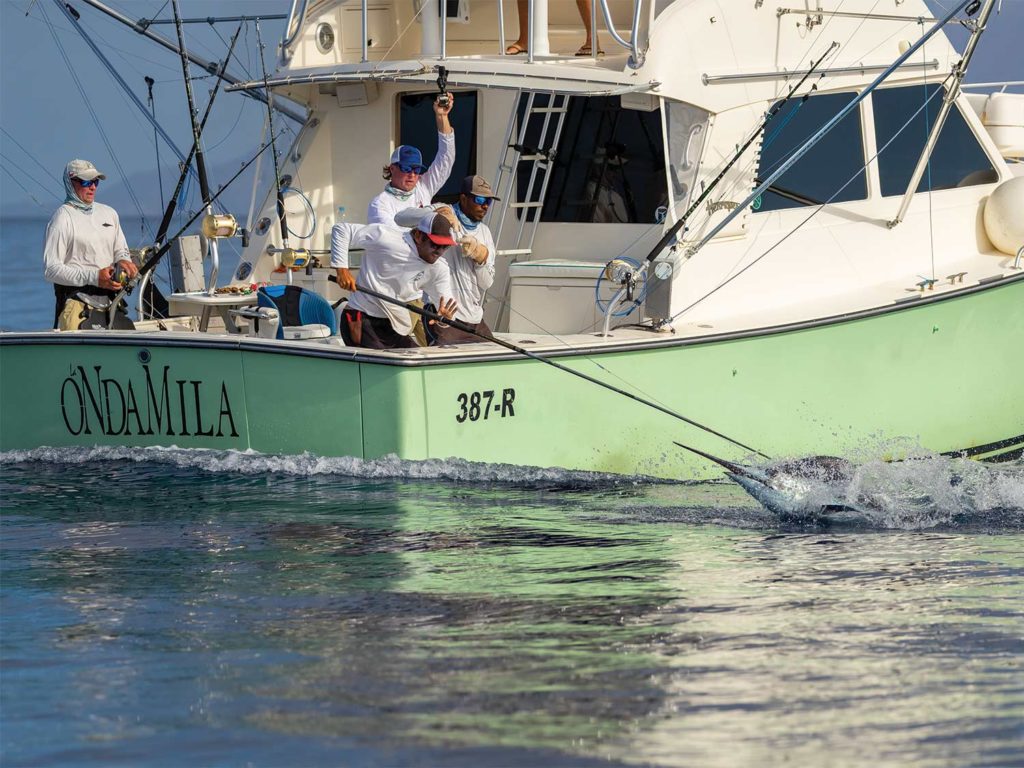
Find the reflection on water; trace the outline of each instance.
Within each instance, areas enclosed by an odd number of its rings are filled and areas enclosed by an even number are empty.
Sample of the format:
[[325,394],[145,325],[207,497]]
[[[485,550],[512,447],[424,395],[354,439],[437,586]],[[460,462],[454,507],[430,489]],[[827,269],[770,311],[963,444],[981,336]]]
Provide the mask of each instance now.
[[683,765],[951,765],[1020,763],[1024,540],[1019,510],[997,508],[923,532],[864,527],[783,527],[731,485],[662,485],[575,476],[482,476],[457,482],[406,466],[410,478],[291,471],[283,465],[252,473],[226,468],[229,456],[99,457],[83,452],[42,461],[8,456],[0,467],[3,506],[2,717],[4,765],[206,764]]

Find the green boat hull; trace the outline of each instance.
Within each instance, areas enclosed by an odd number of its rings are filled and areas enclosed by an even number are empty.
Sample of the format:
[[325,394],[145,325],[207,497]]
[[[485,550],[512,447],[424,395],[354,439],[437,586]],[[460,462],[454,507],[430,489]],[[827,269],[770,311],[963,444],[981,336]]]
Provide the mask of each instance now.
[[751,453],[736,442],[774,457],[816,454],[875,456],[919,448],[941,453],[962,452],[984,458],[1020,455],[1024,440],[1024,279],[1015,279],[864,314],[725,337],[653,343],[643,348],[552,357],[560,364],[661,405],[736,441],[732,442],[541,362],[511,354],[501,359],[375,361],[343,348],[319,352],[293,345],[275,349],[243,339],[159,334],[4,334],[0,341],[0,449],[5,451],[64,446],[162,446],[372,458],[393,454],[407,460],[458,457],[474,461],[689,479],[719,476],[718,468],[673,446],[674,440],[729,458],[740,459]]

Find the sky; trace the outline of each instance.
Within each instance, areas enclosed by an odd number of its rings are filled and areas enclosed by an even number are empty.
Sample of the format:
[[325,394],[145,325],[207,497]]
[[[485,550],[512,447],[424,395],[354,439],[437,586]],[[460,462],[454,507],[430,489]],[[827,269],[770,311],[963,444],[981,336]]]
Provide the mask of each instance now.
[[[153,127],[141,116],[52,0],[0,0],[0,216],[49,216],[63,198],[59,175],[69,159],[80,157],[91,160],[109,176],[100,199],[113,204],[125,218],[143,211],[152,216],[162,210],[161,195],[167,196],[177,180],[176,157],[160,141],[158,166]],[[186,155],[192,143],[179,58],[81,1],[71,0],[80,13],[82,25],[145,104],[147,98],[144,76],[154,78],[153,96],[157,118]],[[220,93],[203,139],[214,187],[226,180],[258,146],[267,108],[243,95]],[[1024,0],[1002,0],[1001,12],[983,38],[967,79],[971,82],[1024,80]],[[286,14],[291,0],[179,0],[183,16]],[[215,62],[223,58],[236,24],[223,22],[213,27],[204,23],[184,27],[188,49]],[[261,75],[255,36],[250,24],[229,70],[239,77],[258,79]],[[105,0],[106,4],[133,18],[171,18],[171,4],[162,0]],[[242,217],[248,208],[251,182],[246,174],[224,194],[230,208]],[[284,21],[261,22],[268,69],[272,68]],[[212,77],[195,81],[195,96],[201,113],[212,85]],[[150,29],[172,40],[176,37],[173,25],[155,25]],[[948,0],[929,0],[936,15],[952,5]],[[291,120],[275,119],[276,126],[298,127]],[[838,7],[840,0],[821,0],[822,7]],[[965,34],[953,36],[961,48]],[[190,198],[194,207],[197,191]]]

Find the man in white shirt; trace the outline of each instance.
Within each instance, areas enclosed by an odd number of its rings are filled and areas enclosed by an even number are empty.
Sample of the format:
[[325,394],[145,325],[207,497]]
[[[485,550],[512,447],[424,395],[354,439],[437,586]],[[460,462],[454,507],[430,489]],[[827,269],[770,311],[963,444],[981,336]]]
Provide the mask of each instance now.
[[454,94],[444,94],[448,97],[445,104],[436,99],[433,106],[438,133],[438,147],[436,156],[429,168],[424,166],[421,151],[415,147],[404,145],[397,147],[392,154],[388,165],[382,173],[389,183],[369,204],[367,222],[371,224],[379,223],[394,226],[395,214],[406,208],[426,206],[446,182],[452,170],[455,158],[454,130],[449,120],[449,114],[454,104]]
[[[483,220],[493,200],[498,200],[487,181],[480,175],[464,177],[461,185],[459,201],[452,207],[438,205],[434,207],[439,214],[444,216],[452,223],[457,243],[445,253],[439,262],[447,266],[450,276],[452,295],[459,308],[455,318],[472,327],[476,334],[449,326],[434,326],[434,344],[443,345],[478,342],[482,340],[479,336],[494,337],[483,317],[483,302],[487,291],[494,282],[496,249],[492,234]],[[430,213],[429,209],[407,209],[396,216],[396,223],[402,226],[416,226],[421,217]],[[437,300],[432,293],[431,300]]]
[[47,226],[44,248],[44,279],[54,284],[56,302],[54,327],[60,330],[77,330],[85,316],[85,305],[73,298],[77,292],[111,298],[123,287],[123,283],[137,275],[138,269],[132,261],[116,210],[94,201],[99,182],[107,178],[90,162],[78,159],[68,163],[63,174],[65,201],[52,216]]
[[[341,331],[347,344],[376,349],[409,348],[419,346],[412,337],[413,319],[407,309],[369,294],[366,290],[409,304],[420,299],[424,290],[439,298],[437,314],[450,320],[458,307],[453,299],[449,271],[443,263],[437,263],[441,256],[454,242],[450,223],[441,215],[425,216],[414,230],[405,231],[383,224],[337,224],[332,228],[331,265],[336,268],[339,285],[355,287],[343,316]],[[364,249],[357,285],[349,269],[349,251],[352,247]]]

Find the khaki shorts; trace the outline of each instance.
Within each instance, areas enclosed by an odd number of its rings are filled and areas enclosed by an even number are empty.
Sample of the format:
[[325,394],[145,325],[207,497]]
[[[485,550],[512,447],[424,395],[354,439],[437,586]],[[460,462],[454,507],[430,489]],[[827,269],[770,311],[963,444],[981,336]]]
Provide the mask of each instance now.
[[84,303],[72,298],[67,299],[58,319],[58,330],[63,331],[78,330],[83,322],[89,314],[90,310]]

